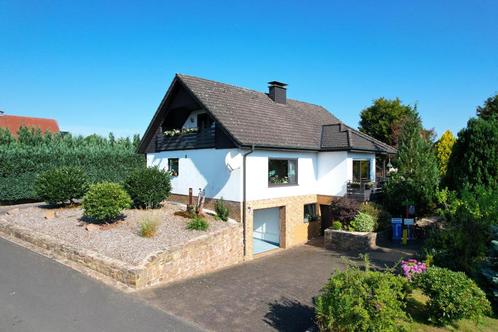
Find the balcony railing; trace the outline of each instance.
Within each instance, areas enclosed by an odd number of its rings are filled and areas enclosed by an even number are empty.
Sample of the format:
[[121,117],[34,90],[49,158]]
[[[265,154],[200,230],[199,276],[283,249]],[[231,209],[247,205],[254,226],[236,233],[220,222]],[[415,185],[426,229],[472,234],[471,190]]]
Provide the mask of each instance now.
[[363,202],[373,200],[374,196],[380,194],[382,191],[383,181],[371,182],[351,182],[351,181],[347,183],[347,197],[358,200]]
[[161,133],[156,136],[155,141],[155,145],[156,151],[177,150],[187,149],[191,149],[210,148],[215,146],[215,128],[206,128],[197,132],[185,134],[177,136],[166,136]]

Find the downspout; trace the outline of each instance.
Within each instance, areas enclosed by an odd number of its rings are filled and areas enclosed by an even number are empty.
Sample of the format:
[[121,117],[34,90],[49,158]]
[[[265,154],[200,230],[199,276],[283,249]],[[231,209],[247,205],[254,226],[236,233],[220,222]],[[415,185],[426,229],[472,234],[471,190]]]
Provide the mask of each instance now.
[[252,145],[250,151],[244,154],[243,155],[243,203],[242,201],[243,209],[242,213],[243,231],[243,251],[244,257],[246,256],[247,252],[247,247],[246,242],[247,244],[246,236],[247,238],[246,231],[246,195],[247,197],[246,188],[246,158],[249,154],[253,153],[255,149],[254,145]]

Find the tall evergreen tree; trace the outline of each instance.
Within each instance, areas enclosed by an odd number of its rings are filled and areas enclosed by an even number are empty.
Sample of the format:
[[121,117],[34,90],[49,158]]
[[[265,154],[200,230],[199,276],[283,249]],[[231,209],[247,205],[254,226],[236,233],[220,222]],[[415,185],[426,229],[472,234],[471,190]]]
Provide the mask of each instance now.
[[432,145],[425,137],[420,118],[418,114],[414,113],[407,116],[406,120],[404,121],[399,140],[398,152],[394,163],[398,171],[391,176],[386,185],[386,204],[393,214],[401,214],[404,210],[404,206],[411,204],[415,205],[419,215],[430,212],[434,208],[435,198],[439,183],[439,172],[435,155]]
[[490,97],[485,101],[483,106],[478,106],[476,112],[478,117],[487,120],[492,118],[498,120],[498,93],[494,96]]
[[460,191],[467,186],[474,187],[478,186],[491,187],[496,187],[498,184],[498,119],[477,117],[469,120],[466,127],[460,131],[448,164],[448,169],[445,183],[452,189]]

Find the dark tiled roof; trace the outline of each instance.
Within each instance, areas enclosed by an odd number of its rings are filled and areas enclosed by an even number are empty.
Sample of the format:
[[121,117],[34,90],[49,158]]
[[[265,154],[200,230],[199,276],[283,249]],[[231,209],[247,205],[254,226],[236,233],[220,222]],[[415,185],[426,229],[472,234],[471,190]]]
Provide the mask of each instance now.
[[[354,149],[390,153],[396,152],[393,148],[345,125],[337,118],[321,106],[290,99],[284,104],[276,103],[265,93],[187,75],[177,74],[173,84],[178,80],[192,93],[197,100],[231,136],[238,145],[274,148],[312,150],[350,150]],[[158,115],[161,110],[160,106],[145,134],[139,150],[143,152],[158,124]]]
[[0,115],[0,128],[6,128],[10,131],[13,136],[17,136],[17,133],[21,126],[33,128],[39,128],[43,134],[47,131],[54,133],[59,132],[59,127],[56,120],[44,118],[27,117],[23,116],[5,115]]
[[388,153],[392,154],[396,153],[396,149],[382,142],[367,135],[341,123],[340,124],[328,125],[323,126],[322,134],[321,149],[324,150],[362,150],[380,152]]
[[311,149],[316,150],[320,148],[320,134],[322,125],[338,123],[338,119],[321,106],[288,99],[286,104],[275,103],[267,94],[222,83],[185,75],[177,75],[181,80],[228,131],[235,138],[243,145],[249,145],[292,148]]

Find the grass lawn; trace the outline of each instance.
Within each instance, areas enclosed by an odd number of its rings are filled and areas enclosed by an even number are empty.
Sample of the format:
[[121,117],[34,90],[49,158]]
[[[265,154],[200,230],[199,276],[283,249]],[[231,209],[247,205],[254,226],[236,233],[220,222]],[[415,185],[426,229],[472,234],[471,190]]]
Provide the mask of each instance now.
[[413,318],[413,322],[410,327],[414,331],[434,332],[443,331],[478,331],[491,332],[498,331],[498,319],[487,317],[477,326],[471,321],[467,320],[463,320],[457,323],[456,326],[441,327],[437,327],[430,325],[424,312],[424,306],[427,300],[427,299],[419,290],[415,290],[410,296],[407,310]]

